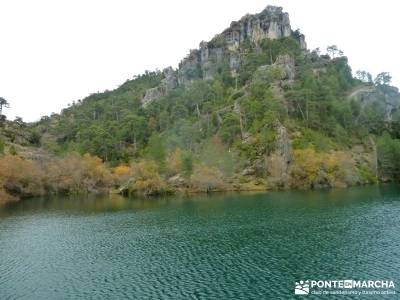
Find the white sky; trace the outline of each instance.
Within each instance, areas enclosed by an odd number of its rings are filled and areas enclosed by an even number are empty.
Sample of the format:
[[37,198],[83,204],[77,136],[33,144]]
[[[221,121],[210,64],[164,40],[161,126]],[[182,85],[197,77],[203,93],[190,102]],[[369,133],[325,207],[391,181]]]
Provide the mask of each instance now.
[[10,120],[19,115],[26,121],[38,120],[42,115],[58,112],[74,100],[82,99],[91,93],[115,88],[129,78],[146,70],[162,69],[170,65],[175,67],[191,48],[197,48],[200,40],[208,40],[229,26],[231,21],[240,19],[244,14],[261,12],[268,4],[283,6],[284,10],[289,13],[293,30],[299,28],[305,35],[309,47],[325,49],[327,45],[336,44],[348,56],[353,70],[364,69],[375,75],[383,70],[392,73],[394,85],[400,86],[400,44],[397,39],[400,28],[399,2],[392,0],[371,1],[339,0],[332,1],[314,0],[201,0],[147,0],[143,1],[115,0],[0,0],[0,96],[8,100],[12,107],[4,111]]

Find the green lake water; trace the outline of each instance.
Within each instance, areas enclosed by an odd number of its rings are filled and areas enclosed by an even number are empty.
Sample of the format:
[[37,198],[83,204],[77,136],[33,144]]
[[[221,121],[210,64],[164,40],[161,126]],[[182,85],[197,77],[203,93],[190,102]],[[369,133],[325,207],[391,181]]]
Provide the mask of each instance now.
[[[400,185],[353,188],[347,190],[296,192],[280,192],[257,194],[223,194],[185,198],[175,197],[142,200],[111,197],[32,199],[0,208],[0,299],[294,299],[295,280],[336,280],[347,279],[370,280],[394,280],[397,290],[400,285]],[[365,299],[400,299],[399,292],[395,295],[365,297]],[[308,299],[345,299],[345,296],[338,297],[307,295]]]

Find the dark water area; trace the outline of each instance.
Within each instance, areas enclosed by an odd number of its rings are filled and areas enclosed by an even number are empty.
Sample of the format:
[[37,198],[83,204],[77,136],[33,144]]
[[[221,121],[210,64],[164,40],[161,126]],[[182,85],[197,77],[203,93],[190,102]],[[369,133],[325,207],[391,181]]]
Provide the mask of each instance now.
[[[394,280],[397,292],[400,281],[400,185],[355,187],[345,190],[264,193],[260,194],[227,194],[205,195],[185,198],[175,197],[152,199],[127,199],[116,196],[36,199],[11,204],[0,208],[0,299],[296,299],[294,292],[295,282],[301,280],[339,280],[343,279],[372,280]],[[398,291],[396,295],[362,296],[303,296],[312,299],[400,299]]]

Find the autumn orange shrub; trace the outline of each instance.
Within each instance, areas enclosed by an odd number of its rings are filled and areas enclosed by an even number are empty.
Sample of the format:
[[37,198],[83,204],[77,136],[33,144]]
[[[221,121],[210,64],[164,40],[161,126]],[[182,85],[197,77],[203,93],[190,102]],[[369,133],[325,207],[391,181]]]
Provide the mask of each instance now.
[[194,191],[201,192],[218,191],[222,191],[226,189],[226,186],[223,179],[223,175],[221,171],[217,168],[208,166],[204,164],[196,164],[194,168],[193,173],[191,177],[191,186]]
[[[87,154],[82,156],[76,153],[72,153],[62,158],[49,157],[44,161],[39,162],[25,159],[19,156],[13,155],[7,155],[0,157],[0,202],[7,202],[17,198],[39,196],[51,193],[71,193],[94,192],[99,192],[107,190],[113,183],[113,178],[110,171],[105,165],[100,158]],[[116,170],[120,176],[123,172],[122,169]]]
[[302,149],[294,150],[294,164],[291,171],[291,186],[295,188],[309,188],[312,184],[316,178],[322,166],[323,160],[320,154],[316,153],[314,149],[309,148],[307,149]]
[[19,200],[18,199],[17,197],[12,196],[3,190],[0,190],[0,205],[10,202],[15,201]]
[[86,154],[82,157],[82,161],[84,166],[86,170],[86,174],[85,175],[97,186],[109,186],[111,182],[111,174],[109,170],[100,158],[96,156],[92,156],[88,154]]
[[0,182],[1,186],[8,194],[25,197],[39,196],[44,194],[43,182],[44,174],[36,162],[24,159],[18,156],[10,155],[5,155],[0,158]]
[[352,157],[351,153],[340,151],[334,151],[327,153],[319,153],[310,147],[306,149],[302,149],[294,150],[294,163],[291,170],[291,186],[295,188],[306,188],[314,187],[322,183],[327,186],[332,187],[344,187],[348,185],[354,185],[359,175],[356,165]]
[[114,184],[117,186],[127,183],[132,176],[132,171],[130,167],[125,165],[121,165],[112,169],[112,173]]
[[168,175],[171,176],[175,175],[181,172],[182,171],[183,161],[183,153],[181,149],[179,148],[178,148],[168,156],[166,164]]
[[100,158],[86,154],[83,156],[73,153],[61,158],[55,159],[48,163],[45,168],[48,175],[47,180],[47,184],[49,189],[56,193],[70,193],[93,192],[99,192],[112,185],[112,177],[110,172],[103,163]]
[[151,160],[141,160],[143,161],[136,162],[132,164],[132,178],[130,186],[130,192],[136,194],[148,195],[152,195],[161,194],[166,192],[166,186],[159,173],[157,164]]

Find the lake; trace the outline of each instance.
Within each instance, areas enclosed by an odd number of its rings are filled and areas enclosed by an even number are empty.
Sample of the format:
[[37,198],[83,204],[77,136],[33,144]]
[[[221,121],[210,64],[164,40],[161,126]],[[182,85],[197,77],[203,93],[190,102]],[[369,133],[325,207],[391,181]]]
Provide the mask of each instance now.
[[[116,196],[71,198],[34,199],[16,203],[0,208],[0,299],[289,299],[294,298],[295,281],[308,279],[315,280],[357,279],[362,280],[392,280],[400,286],[400,186],[388,185],[353,188],[345,190],[264,193],[260,194],[219,194],[188,197],[173,197],[154,199],[127,199]],[[398,295],[381,295],[378,299],[393,299]],[[307,298],[314,299],[318,296],[310,294]]]

